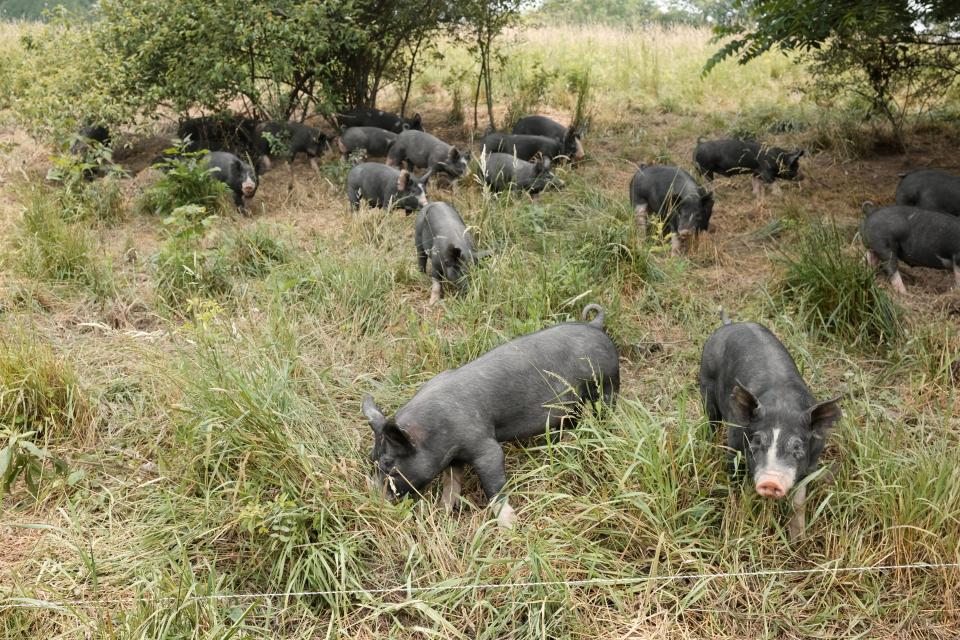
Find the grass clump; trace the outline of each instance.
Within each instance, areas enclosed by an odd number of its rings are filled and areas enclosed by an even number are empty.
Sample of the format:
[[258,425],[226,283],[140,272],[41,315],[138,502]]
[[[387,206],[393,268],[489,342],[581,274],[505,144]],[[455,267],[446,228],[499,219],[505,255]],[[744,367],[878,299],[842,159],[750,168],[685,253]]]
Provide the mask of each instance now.
[[231,287],[227,264],[220,249],[206,247],[205,239],[209,228],[216,218],[205,207],[197,205],[187,205],[176,208],[164,221],[169,236],[162,244],[157,258],[156,293],[167,306],[176,311],[185,311],[200,298],[216,298],[228,292]]
[[71,367],[46,346],[19,333],[0,338],[0,497],[7,493],[16,480],[21,477],[32,494],[38,494],[40,480],[47,472],[50,464],[58,474],[64,475],[67,470],[65,463],[47,449],[49,442],[74,442],[88,438],[93,415],[91,403]]
[[874,271],[861,258],[846,251],[848,243],[836,225],[817,223],[798,238],[794,250],[781,258],[785,271],[777,286],[782,303],[794,309],[799,319],[811,332],[839,340],[851,346],[889,347],[898,343],[902,335],[901,309],[877,282]]
[[98,295],[104,294],[109,287],[110,273],[95,257],[96,245],[89,231],[80,224],[68,222],[61,215],[57,198],[46,192],[36,190],[24,212],[14,242],[14,263],[24,275],[41,280],[76,283],[88,286]]
[[285,242],[275,236],[270,227],[262,224],[250,230],[242,230],[235,233],[228,238],[226,252],[231,271],[239,275],[260,278],[264,277],[277,265],[288,263],[292,257],[292,252]]
[[190,152],[186,151],[181,144],[164,152],[164,158],[152,166],[164,174],[144,192],[138,207],[142,212],[162,216],[170,216],[177,208],[189,205],[196,205],[215,214],[224,214],[230,210],[226,197],[228,187],[213,176],[213,171],[207,167],[204,159],[206,151]]

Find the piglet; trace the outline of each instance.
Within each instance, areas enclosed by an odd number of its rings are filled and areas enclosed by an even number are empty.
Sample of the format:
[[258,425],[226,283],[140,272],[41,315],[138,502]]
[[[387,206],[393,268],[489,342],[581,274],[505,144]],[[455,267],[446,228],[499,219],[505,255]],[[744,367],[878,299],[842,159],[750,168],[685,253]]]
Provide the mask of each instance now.
[[341,160],[346,161],[353,152],[359,149],[365,150],[366,157],[386,157],[390,148],[397,139],[398,134],[376,127],[359,126],[344,129],[337,141],[337,145],[341,155]]
[[873,267],[881,266],[897,292],[904,295],[906,291],[898,266],[898,258],[908,265],[953,270],[956,288],[960,288],[960,218],[944,213],[905,206],[894,206],[875,208],[868,202],[862,206],[866,216],[860,226],[861,237],[868,249],[867,256],[868,263]]
[[[738,452],[746,459],[747,470],[758,495],[778,500],[782,499],[805,477],[815,471],[830,428],[842,415],[839,397],[818,403],[805,383],[787,349],[767,328],[755,323],[733,323],[723,314],[723,323],[708,339],[704,346],[699,376],[699,385],[707,416],[713,426],[727,422],[727,445],[731,452],[731,463]],[[798,538],[805,528],[806,485],[800,485],[793,493],[794,514],[787,525],[791,540]]]
[[213,177],[227,185],[233,194],[235,203],[239,208],[247,209],[258,188],[258,179],[255,170],[247,163],[232,153],[223,151],[214,151],[205,156],[206,167],[211,170]]
[[620,386],[618,350],[603,329],[604,312],[598,305],[588,305],[583,312],[584,320],[592,309],[598,314],[591,322],[566,322],[510,341],[458,368],[444,371],[422,386],[413,398],[388,419],[369,395],[363,399],[362,410],[373,431],[374,443],[370,458],[376,465],[376,477],[388,496],[398,499],[421,494],[432,480],[443,473],[445,507],[452,508],[458,501],[464,465],[473,465],[499,525],[511,529],[517,516],[502,491],[506,481],[502,442],[534,437],[548,429],[569,428],[575,424],[584,404],[602,399],[611,403]]
[[663,233],[671,233],[672,255],[679,255],[688,242],[702,231],[708,231],[714,204],[713,195],[697,183],[689,173],[677,167],[657,165],[651,166],[641,164],[630,184],[629,191],[631,205],[634,209],[639,228],[645,232],[648,225],[648,212],[664,220]]
[[495,192],[499,192],[515,186],[516,188],[536,194],[551,186],[559,188],[564,187],[564,182],[555,176],[551,170],[551,161],[547,158],[538,157],[534,163],[526,161],[505,153],[491,153],[485,156],[484,169],[484,181]]
[[960,178],[942,170],[936,169],[925,169],[903,174],[896,192],[896,205],[910,206],[949,214],[955,216],[960,216]]
[[387,157],[387,164],[392,166],[401,167],[406,163],[407,169],[424,168],[443,173],[453,179],[461,177],[467,173],[470,156],[469,151],[461,151],[452,145],[446,143],[431,134],[411,129],[398,134],[396,141],[390,146]]
[[539,115],[522,116],[512,128],[512,134],[538,135],[552,138],[562,144],[562,154],[576,160],[583,160],[584,152],[581,142],[581,136],[579,131],[573,127],[567,127],[545,116]]
[[762,205],[764,194],[768,185],[773,184],[776,179],[799,181],[803,179],[799,165],[800,158],[805,154],[802,148],[790,151],[778,147],[768,146],[757,142],[734,139],[711,140],[705,141],[698,137],[694,155],[695,168],[708,181],[712,181],[715,174],[725,176],[748,174],[753,176],[753,190],[759,205]]
[[373,206],[388,209],[401,208],[408,214],[428,204],[425,186],[431,174],[430,170],[419,179],[406,170],[401,171],[379,163],[362,163],[352,168],[347,177],[347,194],[352,210],[357,211],[362,200]]
[[445,287],[451,285],[462,290],[466,285],[467,270],[476,263],[481,256],[475,249],[475,243],[468,229],[457,210],[452,206],[444,202],[433,202],[420,210],[415,225],[415,241],[420,271],[426,274],[426,266],[429,258],[433,283],[431,290],[430,305],[435,304],[439,298],[443,296]]

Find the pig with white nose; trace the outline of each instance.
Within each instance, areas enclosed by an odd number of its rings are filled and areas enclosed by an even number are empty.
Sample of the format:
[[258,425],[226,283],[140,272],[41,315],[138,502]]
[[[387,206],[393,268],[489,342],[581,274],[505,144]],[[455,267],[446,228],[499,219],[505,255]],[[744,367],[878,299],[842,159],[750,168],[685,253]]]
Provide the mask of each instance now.
[[[842,415],[839,398],[817,402],[802,378],[793,360],[781,342],[767,328],[755,323],[731,323],[724,313],[723,324],[708,339],[704,347],[699,377],[700,392],[711,424],[728,423],[727,444],[734,457],[738,451],[745,459],[748,473],[758,494],[773,499],[783,499],[803,478],[815,471],[830,428]],[[804,530],[806,489],[804,485],[796,489],[793,496],[794,513],[788,527],[791,540],[798,538]]]
[[458,501],[463,468],[468,464],[474,468],[500,527],[511,528],[517,516],[501,492],[506,480],[502,442],[532,437],[553,429],[575,425],[583,404],[602,399],[610,403],[620,388],[618,350],[603,329],[604,310],[596,305],[588,305],[582,313],[585,320],[592,309],[598,312],[591,322],[566,322],[507,342],[459,368],[444,371],[422,386],[415,396],[391,417],[385,416],[369,395],[363,399],[362,409],[375,435],[371,458],[377,465],[377,478],[391,498],[420,494],[434,478],[443,473],[443,502],[450,509]]

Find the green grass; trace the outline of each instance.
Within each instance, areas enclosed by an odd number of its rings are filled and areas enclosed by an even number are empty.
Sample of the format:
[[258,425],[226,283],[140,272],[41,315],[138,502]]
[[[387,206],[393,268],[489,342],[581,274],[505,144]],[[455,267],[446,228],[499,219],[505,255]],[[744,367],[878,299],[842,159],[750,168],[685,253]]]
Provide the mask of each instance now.
[[[820,134],[820,113],[790,87],[803,71],[772,55],[751,67],[723,66],[703,81],[695,73],[711,47],[699,31],[552,28],[528,33],[523,57],[509,57],[498,85],[498,109],[504,114],[531,58],[548,72],[535,106],[590,118],[586,163],[556,169],[568,187],[538,196],[489,194],[469,179],[430,196],[456,205],[488,257],[472,273],[468,290],[429,307],[430,278],[416,270],[412,216],[373,210],[348,213],[342,190],[347,166],[326,160],[319,175],[303,167],[265,174],[254,219],[227,215],[196,172],[157,191],[165,216],[135,215],[144,195],[123,191],[116,218],[92,205],[70,210],[62,185],[45,189],[35,202],[10,189],[27,207],[0,208],[11,229],[0,287],[0,414],[2,422],[50,424],[51,439],[34,441],[67,469],[17,443],[16,456],[45,473],[15,478],[3,500],[0,571],[0,636],[103,639],[340,638],[713,638],[954,637],[956,569],[839,572],[831,569],[919,562],[955,562],[960,552],[960,427],[956,410],[960,347],[952,295],[931,293],[893,306],[848,231],[861,216],[850,190],[868,190],[893,169],[871,159],[846,164],[842,148],[808,158],[809,179],[756,209],[745,181],[718,181],[714,229],[690,255],[673,259],[661,241],[637,235],[625,190],[636,161],[658,158],[687,165],[696,135],[739,128],[798,144]],[[607,329],[620,349],[624,388],[616,406],[592,406],[574,433],[506,444],[507,487],[520,519],[515,531],[497,529],[474,474],[468,471],[461,511],[447,515],[435,485],[418,501],[389,504],[367,485],[371,432],[359,409],[367,392],[392,414],[425,382],[519,335],[578,317],[588,301],[605,305]],[[818,400],[842,394],[844,416],[828,439],[822,475],[809,487],[807,535],[796,543],[787,539],[788,507],[757,498],[749,486],[727,476],[723,440],[704,420],[695,380],[703,343],[718,324],[721,303],[738,320],[760,321],[781,337]],[[413,106],[439,127],[452,109],[445,88],[460,82],[465,104],[472,98],[465,54],[458,50],[423,72]],[[10,608],[11,598],[77,602],[64,607]],[[100,299],[74,295],[104,280],[113,285]],[[147,319],[143,326],[109,322],[117,310]],[[948,157],[952,149],[931,146],[931,158]],[[745,575],[759,569],[799,573]],[[846,117],[825,109],[823,122]]]

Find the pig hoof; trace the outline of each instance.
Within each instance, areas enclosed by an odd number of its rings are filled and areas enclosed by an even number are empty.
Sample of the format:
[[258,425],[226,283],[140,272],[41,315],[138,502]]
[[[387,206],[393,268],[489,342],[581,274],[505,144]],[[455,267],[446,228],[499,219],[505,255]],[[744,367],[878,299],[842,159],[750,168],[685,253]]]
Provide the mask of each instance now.
[[439,283],[435,283],[431,289],[431,295],[429,303],[430,307],[431,306],[435,305],[441,297],[441,288]]
[[515,525],[517,518],[516,514],[512,507],[508,503],[504,503],[500,509],[496,517],[497,523],[500,527],[507,529],[513,529]]

